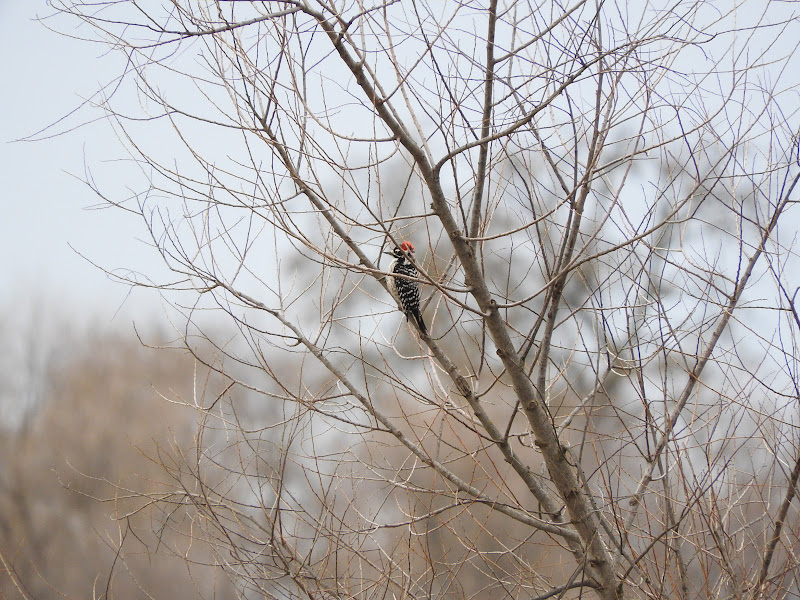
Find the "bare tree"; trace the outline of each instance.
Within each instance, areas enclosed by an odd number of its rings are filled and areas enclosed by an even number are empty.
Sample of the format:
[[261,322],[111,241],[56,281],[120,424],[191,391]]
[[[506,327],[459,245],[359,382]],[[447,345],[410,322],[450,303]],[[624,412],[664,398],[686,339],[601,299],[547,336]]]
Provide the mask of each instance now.
[[[112,121],[139,172],[120,185],[90,185],[112,204],[139,214],[171,276],[124,277],[125,282],[157,288],[183,313],[180,343],[228,380],[224,392],[188,399],[202,416],[193,459],[163,459],[179,496],[194,509],[195,533],[215,545],[218,563],[245,597],[473,598],[628,597],[790,598],[798,594],[798,369],[793,203],[798,194],[797,23],[786,4],[683,2],[378,2],[286,1],[52,2],[57,9],[83,21],[76,34],[105,42],[125,59],[119,77],[92,102]],[[415,245],[429,336],[407,322],[386,291],[387,252],[407,238]],[[235,327],[236,335],[211,335],[220,315]]]

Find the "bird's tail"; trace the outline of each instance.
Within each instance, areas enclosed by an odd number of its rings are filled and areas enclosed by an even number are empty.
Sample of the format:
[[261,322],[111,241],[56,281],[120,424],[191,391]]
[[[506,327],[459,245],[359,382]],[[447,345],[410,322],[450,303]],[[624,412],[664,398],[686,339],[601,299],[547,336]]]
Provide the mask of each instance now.
[[414,313],[414,317],[416,321],[421,332],[427,335],[428,331],[425,323],[420,312]]

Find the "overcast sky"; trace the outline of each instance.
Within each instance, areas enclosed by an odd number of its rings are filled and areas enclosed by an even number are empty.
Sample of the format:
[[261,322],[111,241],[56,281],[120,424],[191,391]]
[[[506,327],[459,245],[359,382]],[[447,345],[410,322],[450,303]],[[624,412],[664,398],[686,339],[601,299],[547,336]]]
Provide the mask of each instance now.
[[[0,119],[0,165],[3,217],[0,221],[0,306],[3,310],[0,325],[43,312],[77,321],[92,320],[97,327],[113,326],[130,329],[130,323],[161,319],[161,305],[156,293],[144,290],[133,291],[111,280],[79,253],[109,269],[131,269],[151,274],[163,268],[159,259],[139,238],[143,233],[142,223],[134,215],[117,210],[95,209],[102,201],[78,179],[84,175],[84,164],[90,165],[95,175],[103,179],[110,196],[123,197],[130,180],[113,181],[114,161],[124,151],[106,122],[79,126],[98,112],[79,111],[49,130],[45,128],[71,112],[121,71],[118,54],[106,55],[107,49],[52,32],[35,19],[51,14],[45,0],[0,0],[0,80],[2,84]],[[75,128],[67,133],[41,141],[14,142],[45,130],[45,135]],[[64,31],[75,24],[63,19],[51,24]]]
[[[33,134],[67,114],[114,76],[114,60],[102,57],[103,49],[56,34],[35,20],[51,13],[44,0],[0,0],[0,72],[2,107],[0,111],[0,153],[3,217],[0,221],[0,301],[4,323],[45,311],[52,316],[91,322],[99,328],[120,327],[131,330],[130,322],[159,318],[160,305],[155,294],[137,290],[133,294],[78,255],[77,251],[109,268],[133,267],[144,269],[157,261],[137,238],[141,230],[134,216],[115,210],[92,210],[100,201],[77,177],[83,174],[85,160],[95,170],[101,170],[106,158],[120,155],[120,146],[107,124],[90,124],[64,135],[38,142],[14,142]],[[91,114],[84,111],[63,122],[68,127],[78,125]]]

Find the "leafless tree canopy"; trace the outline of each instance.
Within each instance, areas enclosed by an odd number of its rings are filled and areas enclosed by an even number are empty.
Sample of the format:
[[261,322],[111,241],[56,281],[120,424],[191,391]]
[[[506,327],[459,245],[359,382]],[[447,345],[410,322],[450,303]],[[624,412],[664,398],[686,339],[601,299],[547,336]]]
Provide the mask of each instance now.
[[[185,398],[201,415],[193,460],[164,460],[176,488],[162,502],[192,507],[193,534],[213,545],[217,563],[243,598],[796,598],[800,592],[796,485],[800,472],[796,214],[798,167],[798,25],[787,2],[627,2],[284,1],[52,2],[76,36],[101,42],[121,57],[119,76],[90,101],[115,125],[133,166],[120,181],[90,185],[110,203],[138,214],[170,274],[124,275],[127,282],[157,288],[182,314],[179,343],[225,379],[222,391]],[[429,336],[407,323],[386,291],[387,251],[405,239],[415,243]]]

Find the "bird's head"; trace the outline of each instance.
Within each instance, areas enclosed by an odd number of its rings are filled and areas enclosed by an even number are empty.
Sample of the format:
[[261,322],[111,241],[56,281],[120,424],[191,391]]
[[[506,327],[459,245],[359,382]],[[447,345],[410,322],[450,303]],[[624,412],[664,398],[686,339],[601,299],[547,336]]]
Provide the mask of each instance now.
[[411,242],[407,241],[403,241],[400,245],[396,247],[390,252],[385,253],[393,256],[396,258],[400,258],[405,256],[409,256],[413,257],[415,251],[415,247]]

